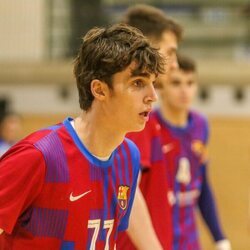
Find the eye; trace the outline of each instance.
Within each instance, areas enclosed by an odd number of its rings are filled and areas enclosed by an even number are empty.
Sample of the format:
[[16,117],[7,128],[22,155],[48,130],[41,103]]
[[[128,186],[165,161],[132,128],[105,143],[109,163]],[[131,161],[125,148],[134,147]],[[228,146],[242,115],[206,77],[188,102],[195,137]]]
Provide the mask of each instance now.
[[172,80],[172,82],[171,82],[173,86],[178,86],[182,83],[180,81],[176,80]]
[[190,86],[194,85],[194,81],[188,81],[188,86]]
[[140,87],[144,87],[145,84],[144,83],[141,79],[135,79],[137,80],[133,81],[133,85],[140,88]]

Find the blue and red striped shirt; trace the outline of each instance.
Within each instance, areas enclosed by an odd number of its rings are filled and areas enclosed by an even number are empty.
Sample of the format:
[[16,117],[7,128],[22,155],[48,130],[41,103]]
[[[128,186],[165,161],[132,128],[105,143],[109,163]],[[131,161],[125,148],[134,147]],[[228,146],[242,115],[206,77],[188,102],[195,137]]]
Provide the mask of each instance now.
[[124,230],[128,227],[128,221],[133,201],[139,169],[139,151],[131,141],[127,139],[115,150],[107,161],[103,161],[92,155],[82,143],[70,123],[70,117],[62,123],[36,132],[21,141],[13,147],[1,158],[0,167],[0,227],[5,231],[0,237],[1,249],[23,249],[27,250],[44,249],[60,249],[64,250],[89,249],[114,249],[118,232]]
[[188,121],[185,127],[178,127],[172,125],[162,118],[162,117],[158,109],[152,114],[157,120],[161,127],[162,150],[164,154],[167,176],[168,186],[169,190],[168,193],[169,201],[172,205],[173,250],[199,250],[200,246],[198,233],[195,216],[196,210],[204,179],[204,170],[207,160],[207,155],[206,146],[208,138],[208,127],[207,120],[197,112],[189,112]]

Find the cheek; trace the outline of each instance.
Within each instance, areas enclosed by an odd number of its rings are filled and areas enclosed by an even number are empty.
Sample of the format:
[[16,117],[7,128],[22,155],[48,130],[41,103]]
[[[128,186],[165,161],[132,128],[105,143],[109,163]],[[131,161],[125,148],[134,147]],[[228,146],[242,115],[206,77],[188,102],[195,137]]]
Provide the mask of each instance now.
[[192,86],[191,88],[190,86],[189,93],[190,98],[192,98],[192,99],[196,96],[197,90],[197,86]]
[[116,107],[112,107],[116,109],[119,114],[120,112],[120,116],[126,113],[127,115],[136,110],[137,104],[139,101],[139,95],[138,97],[138,101],[136,98],[132,98],[129,96],[125,97],[127,98],[121,98],[118,102],[114,104],[115,106]]
[[165,87],[164,89],[163,87],[162,94],[164,97],[164,98],[171,99],[176,99],[174,98],[178,97],[178,90],[173,88],[167,87]]

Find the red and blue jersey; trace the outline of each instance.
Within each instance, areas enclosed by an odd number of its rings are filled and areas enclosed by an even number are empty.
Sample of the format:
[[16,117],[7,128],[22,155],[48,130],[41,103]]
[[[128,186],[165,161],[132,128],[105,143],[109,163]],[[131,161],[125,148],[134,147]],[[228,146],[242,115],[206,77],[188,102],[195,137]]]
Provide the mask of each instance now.
[[139,151],[131,141],[127,139],[115,150],[107,161],[102,161],[92,155],[82,143],[70,123],[71,119],[66,119],[63,123],[35,132],[15,145],[1,158],[0,167],[0,227],[5,231],[0,237],[1,249],[35,250],[40,249],[52,250],[59,249],[63,250],[114,249],[117,237],[119,231],[127,230],[128,221],[133,201],[139,169]]
[[164,154],[168,186],[169,189],[168,194],[169,200],[172,205],[173,241],[173,250],[199,250],[200,248],[196,224],[195,215],[204,179],[203,179],[207,157],[206,145],[208,138],[208,124],[206,119],[198,113],[194,112],[189,113],[187,125],[184,127],[179,127],[173,126],[162,118],[161,113],[157,110],[152,114],[161,126],[161,130],[162,150]]
[[[154,229],[164,249],[167,250],[171,249],[172,243],[172,227],[170,206],[167,195],[168,186],[166,169],[164,160],[164,156],[161,150],[162,144],[161,146],[160,130],[161,128],[157,120],[154,116],[151,115],[143,131],[135,133],[130,133],[128,136],[139,148],[141,155],[141,175],[140,188],[146,202],[151,218]],[[117,249],[124,250],[134,250],[136,249],[130,240],[126,233],[121,233],[118,238]],[[142,226],[143,228],[143,221]]]

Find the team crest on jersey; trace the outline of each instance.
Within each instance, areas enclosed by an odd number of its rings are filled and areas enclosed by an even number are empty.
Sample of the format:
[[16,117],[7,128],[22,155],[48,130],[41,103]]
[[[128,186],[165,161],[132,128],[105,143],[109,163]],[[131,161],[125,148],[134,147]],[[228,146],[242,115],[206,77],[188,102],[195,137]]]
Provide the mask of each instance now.
[[207,149],[203,142],[200,140],[195,140],[191,142],[193,143],[192,144],[191,147],[193,152],[199,157],[200,157],[201,162],[204,163],[208,160],[208,154]]
[[127,208],[128,194],[129,188],[128,186],[120,185],[118,189],[118,202],[121,208],[124,210]]

